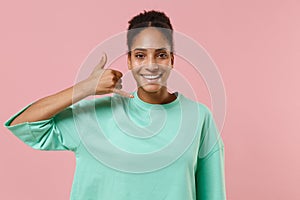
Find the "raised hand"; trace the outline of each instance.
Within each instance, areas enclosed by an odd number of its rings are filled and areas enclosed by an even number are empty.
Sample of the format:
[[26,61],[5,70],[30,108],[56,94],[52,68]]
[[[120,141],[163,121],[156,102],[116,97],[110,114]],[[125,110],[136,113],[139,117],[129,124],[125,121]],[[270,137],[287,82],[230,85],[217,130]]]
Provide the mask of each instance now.
[[89,90],[88,90],[90,95],[99,95],[111,93],[116,93],[125,97],[132,98],[133,98],[133,95],[129,93],[122,90],[122,81],[121,77],[124,75],[119,71],[111,69],[104,69],[104,67],[107,61],[107,57],[106,53],[104,53],[100,61],[95,67],[89,77],[86,79]]

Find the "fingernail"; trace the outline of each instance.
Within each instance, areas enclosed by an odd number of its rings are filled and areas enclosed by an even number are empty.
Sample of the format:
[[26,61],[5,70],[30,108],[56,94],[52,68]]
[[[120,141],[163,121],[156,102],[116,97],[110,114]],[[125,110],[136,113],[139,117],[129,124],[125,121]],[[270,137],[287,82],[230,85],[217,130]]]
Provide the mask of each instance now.
[[102,53],[101,60],[104,58],[105,53],[103,51]]

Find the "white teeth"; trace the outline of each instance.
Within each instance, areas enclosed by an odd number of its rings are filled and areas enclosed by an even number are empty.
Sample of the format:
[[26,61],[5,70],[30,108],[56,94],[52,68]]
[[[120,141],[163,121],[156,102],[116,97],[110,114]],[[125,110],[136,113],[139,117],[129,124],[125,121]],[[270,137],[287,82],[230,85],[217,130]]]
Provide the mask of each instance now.
[[160,75],[162,74],[157,74],[159,75],[142,75],[144,78],[149,79],[156,79],[162,76]]

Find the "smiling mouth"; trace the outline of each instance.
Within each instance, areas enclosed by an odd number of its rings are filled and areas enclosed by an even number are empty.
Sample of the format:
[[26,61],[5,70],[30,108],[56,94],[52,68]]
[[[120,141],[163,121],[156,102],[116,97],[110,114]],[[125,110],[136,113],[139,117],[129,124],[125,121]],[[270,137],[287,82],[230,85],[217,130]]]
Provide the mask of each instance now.
[[146,79],[151,80],[159,79],[162,75],[163,74],[152,75],[142,74],[140,75]]

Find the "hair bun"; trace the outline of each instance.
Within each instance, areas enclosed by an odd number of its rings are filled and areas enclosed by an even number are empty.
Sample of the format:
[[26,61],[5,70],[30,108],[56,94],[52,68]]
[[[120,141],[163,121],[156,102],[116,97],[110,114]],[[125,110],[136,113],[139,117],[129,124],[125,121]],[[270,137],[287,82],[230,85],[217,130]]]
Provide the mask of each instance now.
[[158,11],[153,10],[149,11],[144,10],[144,13],[141,13],[132,18],[129,22],[128,20],[129,25],[128,30],[135,28],[157,26],[157,27],[166,28],[173,30],[169,17],[167,17],[165,13]]

